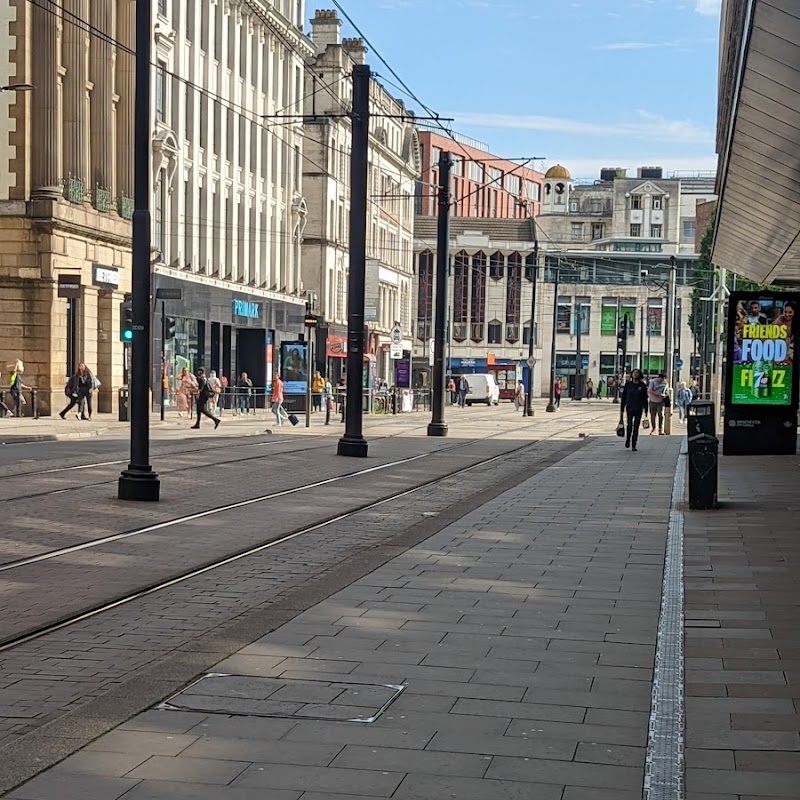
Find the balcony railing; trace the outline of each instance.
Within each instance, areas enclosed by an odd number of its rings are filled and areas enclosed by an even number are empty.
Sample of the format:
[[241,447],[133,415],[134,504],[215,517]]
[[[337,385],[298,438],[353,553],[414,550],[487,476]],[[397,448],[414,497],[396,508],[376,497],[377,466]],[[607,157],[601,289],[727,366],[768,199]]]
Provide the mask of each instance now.
[[95,209],[101,212],[109,212],[113,207],[113,199],[112,192],[108,189],[103,188],[97,185],[94,192],[93,205]]
[[117,208],[119,216],[127,220],[132,220],[134,209],[134,200],[122,193],[118,199],[118,208]]
[[82,204],[85,200],[86,193],[83,181],[75,176],[69,175],[64,183],[64,197],[69,202],[77,204]]

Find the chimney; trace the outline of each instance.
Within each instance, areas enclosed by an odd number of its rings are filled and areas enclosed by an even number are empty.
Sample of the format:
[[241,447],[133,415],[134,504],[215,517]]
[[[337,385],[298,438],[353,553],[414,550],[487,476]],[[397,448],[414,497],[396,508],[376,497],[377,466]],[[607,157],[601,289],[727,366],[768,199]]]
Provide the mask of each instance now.
[[355,64],[366,64],[366,59],[367,49],[362,38],[353,38],[351,39],[344,39],[342,43],[344,50],[351,58]]
[[343,23],[339,19],[335,10],[317,10],[314,17],[311,21],[312,30],[311,38],[315,45],[317,55],[322,54],[329,45],[340,45],[340,30]]

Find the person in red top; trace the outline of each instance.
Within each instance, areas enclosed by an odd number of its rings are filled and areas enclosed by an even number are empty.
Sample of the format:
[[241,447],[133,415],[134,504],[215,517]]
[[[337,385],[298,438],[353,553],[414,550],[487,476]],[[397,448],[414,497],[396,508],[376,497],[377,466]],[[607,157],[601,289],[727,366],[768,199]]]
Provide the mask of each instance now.
[[282,425],[283,417],[284,387],[284,383],[280,377],[276,375],[273,379],[271,395],[271,409],[276,418],[276,423],[278,426]]
[[560,405],[562,393],[562,387],[560,378],[557,378],[554,387],[554,394],[555,404],[557,408],[560,408]]

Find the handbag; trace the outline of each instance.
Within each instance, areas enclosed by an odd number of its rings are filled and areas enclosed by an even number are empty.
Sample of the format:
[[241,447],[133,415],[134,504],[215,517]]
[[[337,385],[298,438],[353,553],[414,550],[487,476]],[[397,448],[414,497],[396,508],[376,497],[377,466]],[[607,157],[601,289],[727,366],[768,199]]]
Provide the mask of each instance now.
[[650,428],[650,423],[648,419],[644,419],[642,423],[642,427],[646,430]]
[[624,421],[620,420],[616,429],[616,435],[619,437],[624,437],[625,435],[625,428]]

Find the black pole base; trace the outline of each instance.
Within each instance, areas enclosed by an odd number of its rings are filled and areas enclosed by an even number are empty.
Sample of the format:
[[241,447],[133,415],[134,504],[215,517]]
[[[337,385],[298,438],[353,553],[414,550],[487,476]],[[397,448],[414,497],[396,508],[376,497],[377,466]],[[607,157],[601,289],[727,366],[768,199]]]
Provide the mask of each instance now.
[[428,436],[444,437],[448,435],[449,428],[447,424],[443,422],[432,422],[428,425],[427,432]]
[[368,442],[362,437],[349,437],[346,435],[339,440],[337,450],[337,455],[342,456],[349,457],[366,458],[368,454]]
[[146,469],[136,469],[130,468],[122,472],[118,482],[118,499],[129,501],[158,502],[160,498],[160,481],[157,474],[148,468]]
[[535,416],[534,415],[534,409],[532,408],[527,408],[524,413],[524,416],[531,417]]
[[583,398],[581,397],[573,397],[572,400],[574,402],[582,402]]
[[548,403],[548,404],[545,410],[549,413],[553,413],[557,411],[557,407],[552,403]]

